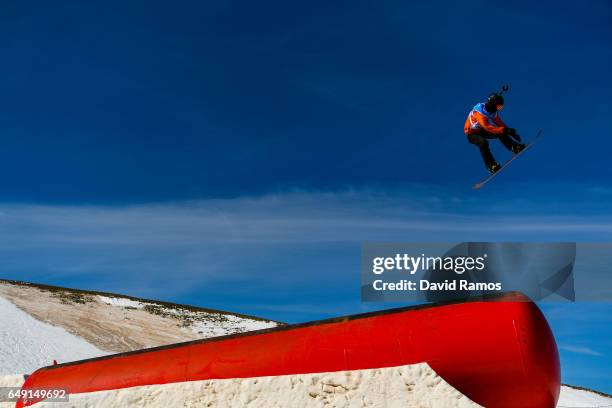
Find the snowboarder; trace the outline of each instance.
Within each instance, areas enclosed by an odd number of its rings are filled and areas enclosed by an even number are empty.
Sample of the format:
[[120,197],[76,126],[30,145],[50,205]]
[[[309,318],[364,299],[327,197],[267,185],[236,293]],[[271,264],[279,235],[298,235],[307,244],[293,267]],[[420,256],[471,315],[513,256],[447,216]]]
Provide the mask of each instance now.
[[515,154],[517,154],[525,148],[525,144],[520,143],[521,137],[514,128],[507,127],[499,115],[499,111],[503,109],[504,103],[504,99],[500,92],[490,94],[486,102],[477,104],[470,112],[463,127],[469,143],[476,145],[479,149],[486,167],[492,173],[497,172],[501,167],[495,160],[489,148],[489,139],[499,139],[506,148]]

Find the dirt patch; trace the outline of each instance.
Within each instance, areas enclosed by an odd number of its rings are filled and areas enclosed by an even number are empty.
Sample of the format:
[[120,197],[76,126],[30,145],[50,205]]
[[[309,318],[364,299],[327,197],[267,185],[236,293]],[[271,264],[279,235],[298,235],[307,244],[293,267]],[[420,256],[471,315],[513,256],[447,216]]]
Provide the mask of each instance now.
[[215,311],[171,304],[159,303],[113,294],[105,294],[67,289],[57,287],[0,281],[0,295],[27,313],[39,320],[60,327],[84,339],[102,350],[109,352],[123,352],[245,331],[273,327],[277,323],[258,319],[250,319],[237,315]]

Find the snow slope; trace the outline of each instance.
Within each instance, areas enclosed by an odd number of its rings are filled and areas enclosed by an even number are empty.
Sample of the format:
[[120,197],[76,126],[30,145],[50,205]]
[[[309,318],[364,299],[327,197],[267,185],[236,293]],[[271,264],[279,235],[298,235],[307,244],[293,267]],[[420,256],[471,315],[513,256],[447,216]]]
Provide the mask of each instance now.
[[592,391],[564,385],[562,386],[559,400],[557,408],[592,408],[590,407],[605,408],[612,407],[612,396],[606,396]]
[[[199,339],[278,326],[279,322],[221,311],[134,298],[121,295],[78,290],[27,283],[0,280],[0,298],[6,299],[31,316],[38,320],[64,329],[68,332],[109,353],[130,351]],[[0,351],[0,361],[4,358]]]
[[0,374],[29,373],[42,366],[50,365],[54,359],[64,362],[94,357],[108,354],[93,345],[61,328],[39,321],[21,310],[4,298],[0,297]]

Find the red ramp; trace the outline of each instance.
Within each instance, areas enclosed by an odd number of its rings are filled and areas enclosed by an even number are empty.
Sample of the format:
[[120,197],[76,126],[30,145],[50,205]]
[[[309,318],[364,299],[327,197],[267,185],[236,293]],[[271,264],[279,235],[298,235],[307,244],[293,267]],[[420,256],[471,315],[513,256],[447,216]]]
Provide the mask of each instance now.
[[[241,378],[366,369],[398,366],[426,362],[451,385],[482,406],[500,408],[553,408],[557,401],[560,383],[559,357],[551,330],[537,306],[520,294],[511,293],[482,300],[411,307],[358,315],[179,344],[42,368],[33,373],[25,382],[23,389],[68,387],[71,393],[82,393],[146,385],[213,379]],[[38,401],[17,402],[17,408],[32,405]]]

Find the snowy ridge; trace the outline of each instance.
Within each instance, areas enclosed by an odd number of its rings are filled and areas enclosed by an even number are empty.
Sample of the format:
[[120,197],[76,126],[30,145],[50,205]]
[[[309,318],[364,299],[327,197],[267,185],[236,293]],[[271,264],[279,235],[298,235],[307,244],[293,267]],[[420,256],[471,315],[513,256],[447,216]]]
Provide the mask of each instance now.
[[94,292],[0,280],[0,382],[1,386],[12,386],[23,381],[23,377],[15,374],[29,374],[39,368],[53,364],[54,360],[62,363],[117,353],[205,338],[278,326],[278,322],[225,312],[133,298],[120,295]]
[[586,389],[567,385],[562,385],[561,391],[557,408],[612,408],[612,396]]

